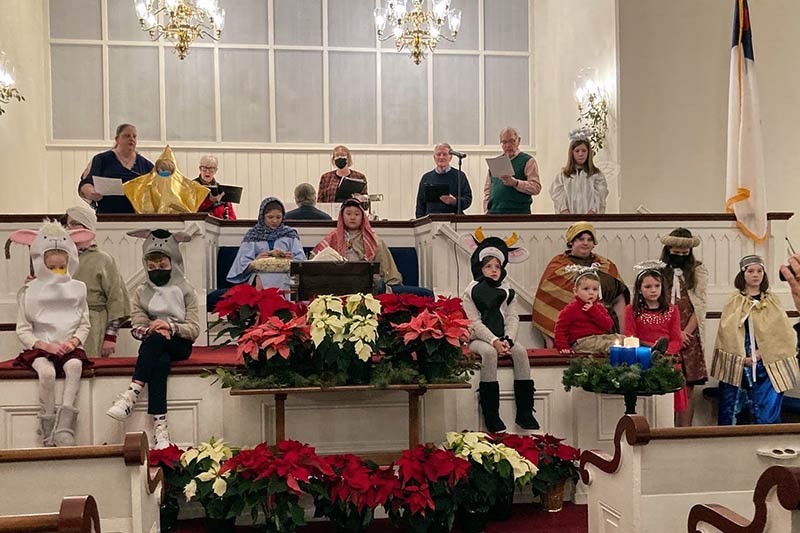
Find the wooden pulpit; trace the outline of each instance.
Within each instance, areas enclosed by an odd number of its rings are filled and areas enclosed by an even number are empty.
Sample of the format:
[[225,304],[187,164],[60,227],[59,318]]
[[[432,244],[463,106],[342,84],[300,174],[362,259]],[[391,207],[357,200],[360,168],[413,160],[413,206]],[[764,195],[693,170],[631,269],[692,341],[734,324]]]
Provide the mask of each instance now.
[[309,300],[319,295],[343,295],[357,293],[373,293],[376,285],[380,278],[380,263],[376,262],[356,261],[336,262],[328,261],[300,261],[292,262],[290,268],[292,297],[296,301]]

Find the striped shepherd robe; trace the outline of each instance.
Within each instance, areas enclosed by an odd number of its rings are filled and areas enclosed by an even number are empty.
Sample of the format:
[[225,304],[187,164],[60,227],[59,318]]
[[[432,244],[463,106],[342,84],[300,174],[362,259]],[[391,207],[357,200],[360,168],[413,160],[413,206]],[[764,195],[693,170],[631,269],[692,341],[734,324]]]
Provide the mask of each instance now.
[[[586,263],[574,261],[568,254],[564,253],[553,258],[545,269],[538,286],[532,312],[532,319],[535,327],[548,337],[554,337],[555,324],[561,310],[575,298],[573,291],[576,273],[566,271],[567,267],[576,264],[584,264],[599,263],[598,273],[601,279],[602,301],[608,309],[620,292],[613,289],[617,285],[621,285],[622,292],[626,294],[626,304],[629,299],[629,292],[622,279],[615,264],[601,256],[593,254],[587,259]],[[618,324],[618,320],[612,312],[612,318],[615,318],[615,328]]]

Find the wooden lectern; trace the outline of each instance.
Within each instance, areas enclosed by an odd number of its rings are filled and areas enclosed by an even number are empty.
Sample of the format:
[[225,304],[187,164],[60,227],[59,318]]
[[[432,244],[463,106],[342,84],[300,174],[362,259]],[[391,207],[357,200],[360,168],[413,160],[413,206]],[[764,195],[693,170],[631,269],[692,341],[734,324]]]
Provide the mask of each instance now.
[[292,262],[290,268],[292,297],[296,301],[303,301],[311,299],[318,295],[344,295],[356,293],[373,293],[376,281],[380,279],[380,263],[376,262],[348,261],[344,262],[322,261],[299,261]]

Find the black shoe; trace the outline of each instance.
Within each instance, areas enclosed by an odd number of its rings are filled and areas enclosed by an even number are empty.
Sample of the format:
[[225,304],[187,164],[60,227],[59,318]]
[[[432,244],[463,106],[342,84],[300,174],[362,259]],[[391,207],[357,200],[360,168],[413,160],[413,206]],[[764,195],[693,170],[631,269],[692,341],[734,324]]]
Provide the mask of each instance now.
[[505,431],[506,427],[499,415],[499,383],[495,381],[493,382],[480,382],[479,387],[479,399],[481,408],[484,418],[485,425],[488,432],[495,433]]
[[534,396],[535,389],[533,380],[514,380],[514,386],[516,409],[515,423],[522,428],[528,430],[537,430],[541,428],[533,414]]
[[652,345],[651,349],[653,352],[657,352],[661,354],[665,354],[668,348],[669,344],[669,337],[661,337]]

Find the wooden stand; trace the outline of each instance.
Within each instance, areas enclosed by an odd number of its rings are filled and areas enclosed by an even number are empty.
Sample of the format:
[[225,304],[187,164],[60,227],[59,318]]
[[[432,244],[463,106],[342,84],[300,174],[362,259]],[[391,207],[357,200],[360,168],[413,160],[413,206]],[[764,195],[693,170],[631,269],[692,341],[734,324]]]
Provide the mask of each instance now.
[[[408,393],[408,439],[409,449],[420,444],[420,398],[429,390],[444,390],[467,389],[471,387],[469,383],[454,383],[452,384],[405,385],[389,385],[384,388],[377,388],[367,385],[356,385],[326,388],[314,387],[263,389],[231,389],[230,394],[235,396],[258,395],[273,395],[275,399],[275,435],[277,441],[284,440],[286,436],[285,423],[285,403],[289,394],[300,394],[334,392],[338,393],[349,392],[404,391]],[[375,461],[379,462],[397,455],[390,453],[373,455]]]
[[320,294],[343,295],[359,293],[372,293],[375,277],[380,275],[380,264],[376,262],[354,261],[341,262],[321,261],[296,261],[291,263],[290,274],[295,281],[291,287],[293,296],[296,301],[310,300]]

